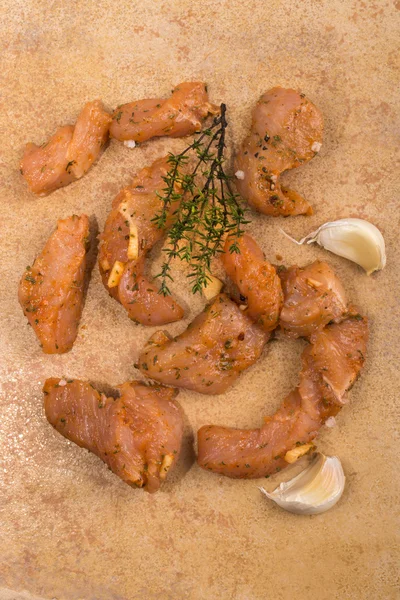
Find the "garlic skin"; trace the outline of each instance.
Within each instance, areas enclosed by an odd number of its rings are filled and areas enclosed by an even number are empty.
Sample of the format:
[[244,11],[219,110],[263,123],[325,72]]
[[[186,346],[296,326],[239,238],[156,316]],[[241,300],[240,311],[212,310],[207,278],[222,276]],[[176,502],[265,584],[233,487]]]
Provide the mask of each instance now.
[[259,488],[262,493],[285,510],[295,514],[307,515],[318,514],[325,512],[334,506],[342,495],[345,484],[345,477],[340,460],[336,457],[327,457],[322,454],[317,453],[310,465],[294,478],[286,482],[281,483],[272,493],[268,493],[264,488]]
[[281,230],[284,235],[299,245],[316,243],[337,255],[348,259],[356,263],[363,268],[369,275],[375,271],[383,269],[386,264],[386,256],[384,239],[378,228],[371,223],[365,220],[356,218],[347,218],[325,223],[316,230],[307,235],[298,242]]

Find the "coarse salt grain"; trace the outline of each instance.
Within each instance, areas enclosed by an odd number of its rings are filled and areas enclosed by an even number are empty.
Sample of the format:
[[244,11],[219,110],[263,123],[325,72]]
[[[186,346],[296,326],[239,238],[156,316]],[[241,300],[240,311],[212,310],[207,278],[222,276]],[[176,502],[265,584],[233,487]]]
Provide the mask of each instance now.
[[244,171],[240,170],[239,170],[235,172],[235,177],[240,180],[244,180],[245,176],[245,175]]
[[323,145],[319,142],[316,141],[312,143],[311,150],[316,153],[319,152],[322,146]]
[[60,380],[58,385],[61,386],[65,386],[67,383],[68,382],[64,379],[62,379]]
[[335,417],[331,416],[325,421],[325,425],[330,428],[334,427],[336,424],[336,422]]
[[124,140],[124,145],[129,148],[134,148],[136,146],[136,142],[133,140],[126,140],[125,142]]

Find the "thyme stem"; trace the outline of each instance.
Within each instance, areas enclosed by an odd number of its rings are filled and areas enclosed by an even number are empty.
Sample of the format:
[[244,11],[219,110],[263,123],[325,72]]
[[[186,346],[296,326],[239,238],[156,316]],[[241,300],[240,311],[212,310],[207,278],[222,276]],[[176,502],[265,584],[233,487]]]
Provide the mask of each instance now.
[[[224,155],[227,123],[225,104],[221,104],[219,116],[215,117],[210,127],[197,135],[192,143],[184,151],[177,155],[170,153],[168,160],[171,167],[164,179],[166,186],[162,191],[163,208],[152,220],[160,228],[165,227],[168,213],[172,202],[179,201],[179,207],[174,213],[174,222],[168,233],[166,246],[163,250],[165,258],[158,276],[161,280],[160,293],[164,295],[171,294],[166,281],[172,281],[171,266],[172,260],[177,258],[188,263],[189,267],[188,277],[192,286],[192,293],[199,293],[211,280],[211,263],[213,258],[223,251],[224,238],[228,233],[238,237],[243,233],[242,226],[247,223],[238,195],[232,191],[230,180],[224,169],[225,156]],[[190,172],[184,172],[192,153],[198,160]],[[230,252],[239,252],[236,242],[232,241]]]

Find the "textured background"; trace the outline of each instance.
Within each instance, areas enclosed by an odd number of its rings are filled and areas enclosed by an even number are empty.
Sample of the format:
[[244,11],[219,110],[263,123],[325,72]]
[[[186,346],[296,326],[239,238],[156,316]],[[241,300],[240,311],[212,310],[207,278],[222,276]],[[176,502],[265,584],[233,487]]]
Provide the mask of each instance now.
[[[399,469],[396,427],[398,423],[399,307],[399,189],[395,187],[399,142],[399,1],[280,0],[152,0],[86,0],[2,0],[0,93],[1,263],[0,293],[1,313],[1,539],[0,598],[35,598],[75,600],[177,600],[352,599],[374,600],[398,598]],[[260,93],[277,84],[301,89],[324,111],[327,133],[319,157],[285,178],[310,200],[315,209],[314,217],[283,220],[254,215],[250,229],[272,261],[304,264],[316,258],[328,259],[343,280],[349,296],[370,317],[371,333],[367,365],[335,427],[320,434],[319,450],[341,456],[348,483],[342,500],[332,511],[318,517],[297,517],[283,512],[262,498],[255,481],[235,481],[206,473],[193,464],[192,437],[198,427],[209,422],[256,427],[296,383],[302,344],[283,341],[270,345],[260,361],[224,396],[206,397],[182,391],[179,398],[188,419],[183,460],[162,490],[154,496],[127,487],[93,456],[66,441],[49,427],[43,415],[41,388],[45,377],[66,375],[114,385],[138,376],[133,366],[139,350],[153,330],[133,325],[102,287],[96,267],[92,278],[77,343],[67,356],[44,356],[16,301],[17,284],[25,265],[31,264],[60,217],[83,211],[96,216],[101,229],[114,196],[138,168],[184,142],[152,141],[132,151],[115,141],[85,178],[42,199],[30,195],[17,167],[25,141],[44,142],[59,124],[73,123],[84,102],[100,96],[108,107],[147,96],[167,96],[172,86],[186,79],[208,81],[211,99],[228,103],[231,144],[237,144],[249,126],[250,110]],[[387,241],[388,267],[369,278],[356,266],[315,247],[298,248],[280,234],[280,225],[295,236],[303,236],[324,221],[346,216],[366,217],[380,227]],[[177,284],[179,298],[190,305],[189,321],[203,304],[184,295],[183,278]],[[168,328],[173,334],[185,328],[182,321]],[[271,490],[280,480],[267,480]]]

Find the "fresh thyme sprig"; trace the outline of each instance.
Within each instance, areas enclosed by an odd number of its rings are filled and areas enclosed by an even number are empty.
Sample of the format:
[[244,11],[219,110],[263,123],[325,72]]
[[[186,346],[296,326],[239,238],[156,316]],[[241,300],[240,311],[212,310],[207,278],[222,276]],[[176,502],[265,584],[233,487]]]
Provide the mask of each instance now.
[[[235,239],[243,233],[242,226],[247,223],[238,195],[233,192],[229,176],[224,172],[224,160],[225,138],[227,125],[225,104],[221,104],[219,116],[215,117],[211,126],[196,137],[191,145],[178,155],[169,154],[168,161],[171,167],[164,179],[166,186],[162,191],[163,209],[152,219],[159,228],[165,228],[172,203],[179,201],[179,208],[173,213],[174,221],[168,233],[166,246],[163,250],[166,258],[157,277],[161,279],[160,293],[164,295],[171,294],[166,281],[173,281],[171,270],[171,263],[174,258],[187,262],[190,270],[187,276],[191,281],[193,294],[199,292],[211,281],[211,261],[219,253],[223,252],[224,239],[227,233],[233,234],[230,252],[240,252]],[[190,173],[186,173],[184,167],[188,164],[191,153],[198,159]]]

